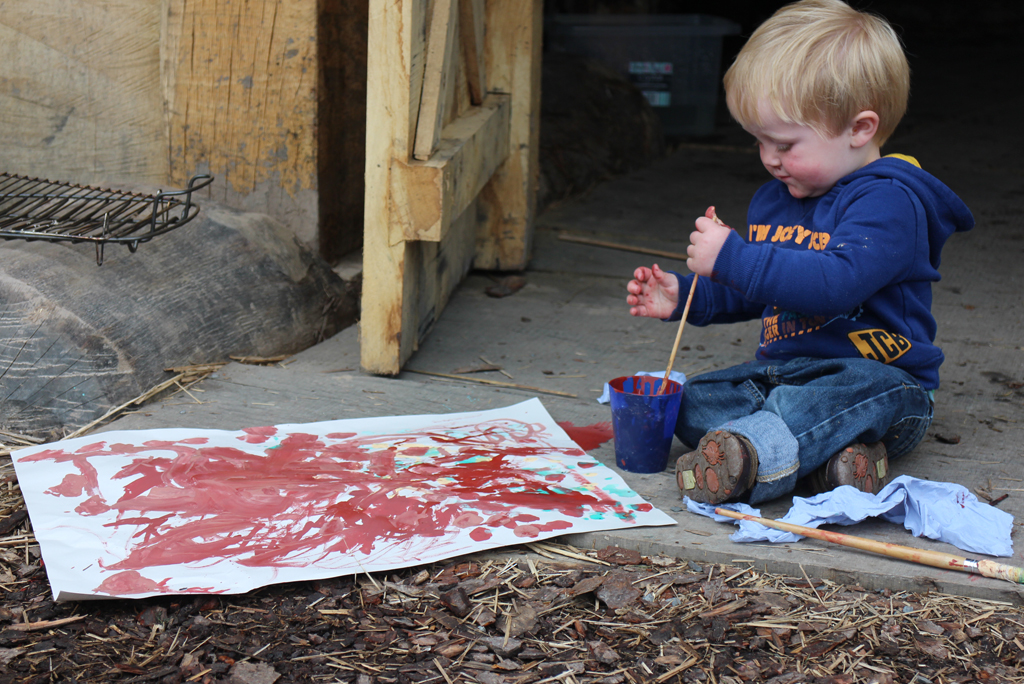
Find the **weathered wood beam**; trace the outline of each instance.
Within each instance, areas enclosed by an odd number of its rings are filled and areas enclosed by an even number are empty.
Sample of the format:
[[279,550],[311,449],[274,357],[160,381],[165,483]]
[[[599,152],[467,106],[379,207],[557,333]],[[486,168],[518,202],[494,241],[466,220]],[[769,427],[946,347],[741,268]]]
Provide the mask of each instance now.
[[480,107],[476,107],[445,127],[435,153],[427,161],[412,161],[408,164],[394,159],[391,170],[390,228],[392,246],[403,240],[440,241],[446,236],[451,224],[474,200],[499,166],[505,161],[509,154],[509,126],[510,98],[506,95],[489,94]]
[[441,134],[446,106],[453,83],[456,36],[456,29],[458,17],[456,0],[434,0],[430,21],[427,43],[426,61],[413,155],[414,159],[427,160],[433,154]]
[[363,261],[363,281],[360,328],[361,364],[369,372],[395,375],[416,344],[417,314],[410,302],[415,293],[418,256],[413,243],[390,244],[389,221],[390,171],[392,158],[408,160],[411,156],[416,127],[416,115],[423,87],[425,26],[424,15],[426,4],[423,0],[370,0],[367,65],[368,77],[367,95],[366,184]]
[[487,91],[485,74],[484,51],[485,13],[484,0],[459,0],[459,22],[460,34],[466,68],[466,74],[472,105],[481,105]]
[[486,31],[486,47],[487,85],[491,92],[509,93],[511,97],[510,126],[510,154],[505,163],[499,167],[480,195],[480,214],[484,217],[478,230],[474,268],[497,270],[514,270],[526,268],[532,247],[539,165],[540,87],[541,43],[543,21],[542,0],[487,2]]

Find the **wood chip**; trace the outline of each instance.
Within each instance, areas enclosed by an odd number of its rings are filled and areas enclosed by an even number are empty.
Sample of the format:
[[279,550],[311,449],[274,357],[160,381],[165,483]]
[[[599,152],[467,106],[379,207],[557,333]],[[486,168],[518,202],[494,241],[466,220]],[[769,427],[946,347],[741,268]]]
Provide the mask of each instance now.
[[80,615],[61,619],[22,623],[16,623],[6,626],[5,629],[22,632],[36,631],[49,629],[79,621],[86,618]]

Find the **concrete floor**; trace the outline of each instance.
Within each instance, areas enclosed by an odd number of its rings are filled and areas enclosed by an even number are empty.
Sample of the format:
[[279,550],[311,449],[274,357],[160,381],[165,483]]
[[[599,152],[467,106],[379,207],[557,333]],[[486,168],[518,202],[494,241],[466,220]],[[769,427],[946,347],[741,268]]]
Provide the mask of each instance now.
[[[677,326],[628,316],[624,287],[634,267],[653,260],[642,255],[560,241],[560,230],[683,253],[694,218],[714,203],[725,222],[743,224],[747,199],[767,176],[741,131],[725,127],[713,145],[685,145],[652,167],[607,183],[583,197],[552,207],[538,219],[535,255],[522,291],[501,300],[484,295],[492,277],[474,273],[460,286],[429,338],[397,379],[374,377],[358,371],[358,334],[354,327],[276,367],[228,366],[199,386],[198,403],[183,395],[118,420],[106,430],[180,426],[225,428],[342,418],[474,410],[508,405],[537,395],[555,419],[586,426],[610,419],[610,410],[595,401],[605,380],[639,371],[664,369]],[[981,78],[1001,56],[996,47],[966,47],[915,61],[915,93],[909,118],[885,151],[912,154],[963,197],[976,215],[976,230],[953,238],[944,250],[943,280],[934,287],[934,310],[939,322],[938,341],[946,353],[934,424],[922,446],[893,465],[896,473],[958,483],[1006,498],[999,506],[1019,518],[1024,512],[1024,432],[1024,346],[1020,263],[1024,258],[1022,130],[1015,118],[1021,110],[1021,92],[987,87]],[[701,562],[750,562],[774,572],[828,578],[872,588],[932,590],[1018,603],[1017,585],[888,559],[811,540],[779,546],[731,543],[733,527],[684,512],[671,470],[652,475],[623,474],[633,488],[678,521],[677,526],[575,535],[562,540],[581,547],[624,546],[649,554],[661,552]],[[676,368],[690,375],[750,360],[758,343],[758,322],[706,328],[687,327]],[[475,376],[573,394],[575,398],[447,380],[412,371],[446,372],[483,362],[481,358],[502,366],[512,379],[493,371]],[[964,555],[955,548],[915,537],[900,527],[870,521],[842,531],[885,541]],[[791,504],[788,498],[761,507],[767,517],[781,517]],[[1009,563],[1024,566],[1024,544],[1015,522],[1016,554]],[[615,465],[612,444],[590,452],[606,464]],[[683,270],[683,264],[659,258],[660,265]],[[962,96],[947,99],[953,83]],[[670,463],[684,447],[676,441]]]

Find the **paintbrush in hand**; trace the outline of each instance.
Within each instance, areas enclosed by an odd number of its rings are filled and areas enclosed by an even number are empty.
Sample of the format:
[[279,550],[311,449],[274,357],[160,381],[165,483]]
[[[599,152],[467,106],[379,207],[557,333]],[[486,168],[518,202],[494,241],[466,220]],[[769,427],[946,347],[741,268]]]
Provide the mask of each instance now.
[[[686,300],[672,350],[662,384],[659,389],[658,394],[663,394],[667,389],[670,373],[674,364],[690,307],[695,291],[698,279],[698,275],[694,274],[688,296]],[[718,218],[713,206],[708,208],[706,215],[720,225],[726,225]]]

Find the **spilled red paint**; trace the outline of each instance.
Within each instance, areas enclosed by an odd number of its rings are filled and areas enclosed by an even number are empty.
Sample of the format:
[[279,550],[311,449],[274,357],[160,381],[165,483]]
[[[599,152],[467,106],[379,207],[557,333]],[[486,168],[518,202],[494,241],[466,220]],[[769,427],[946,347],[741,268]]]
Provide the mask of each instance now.
[[567,434],[576,443],[586,452],[595,449],[613,438],[612,424],[608,421],[596,423],[588,426],[577,427],[570,420],[557,423]]
[[[114,574],[106,578],[95,591],[99,593],[122,596],[157,593],[172,593],[177,592],[169,586],[170,577],[160,582],[148,579],[135,570],[129,570]],[[210,587],[193,587],[182,591],[190,593],[222,593],[215,591]]]
[[[574,471],[552,476],[545,458],[534,472],[512,457],[584,456],[577,448],[552,448],[544,426],[500,418],[480,424],[402,434],[361,436],[342,432],[323,437],[299,433],[278,434],[275,428],[249,428],[239,440],[254,445],[274,438],[272,444],[255,453],[232,447],[206,444],[206,440],[151,440],[140,445],[93,443],[70,452],[50,448],[23,459],[73,464],[76,471],[46,493],[58,497],[90,497],[75,509],[82,515],[117,514],[105,527],[130,529],[133,543],[124,557],[103,567],[115,571],[96,591],[118,595],[169,591],[165,584],[143,578],[137,571],[154,566],[230,560],[246,567],[306,566],[331,554],[370,553],[383,544],[398,544],[424,538],[450,539],[461,529],[477,542],[491,539],[493,529],[506,528],[519,538],[532,539],[542,533],[572,528],[568,519],[596,512],[631,519],[638,507],[627,508]],[[90,458],[137,455],[113,477],[128,480],[118,501],[104,500]],[[544,524],[534,511],[556,512],[561,518]],[[607,440],[600,424],[586,428],[587,434]]]
[[134,569],[114,574],[106,578],[97,589],[98,592],[115,595],[128,595],[154,592],[163,593],[170,591],[168,586],[169,578],[159,583],[144,577]]

